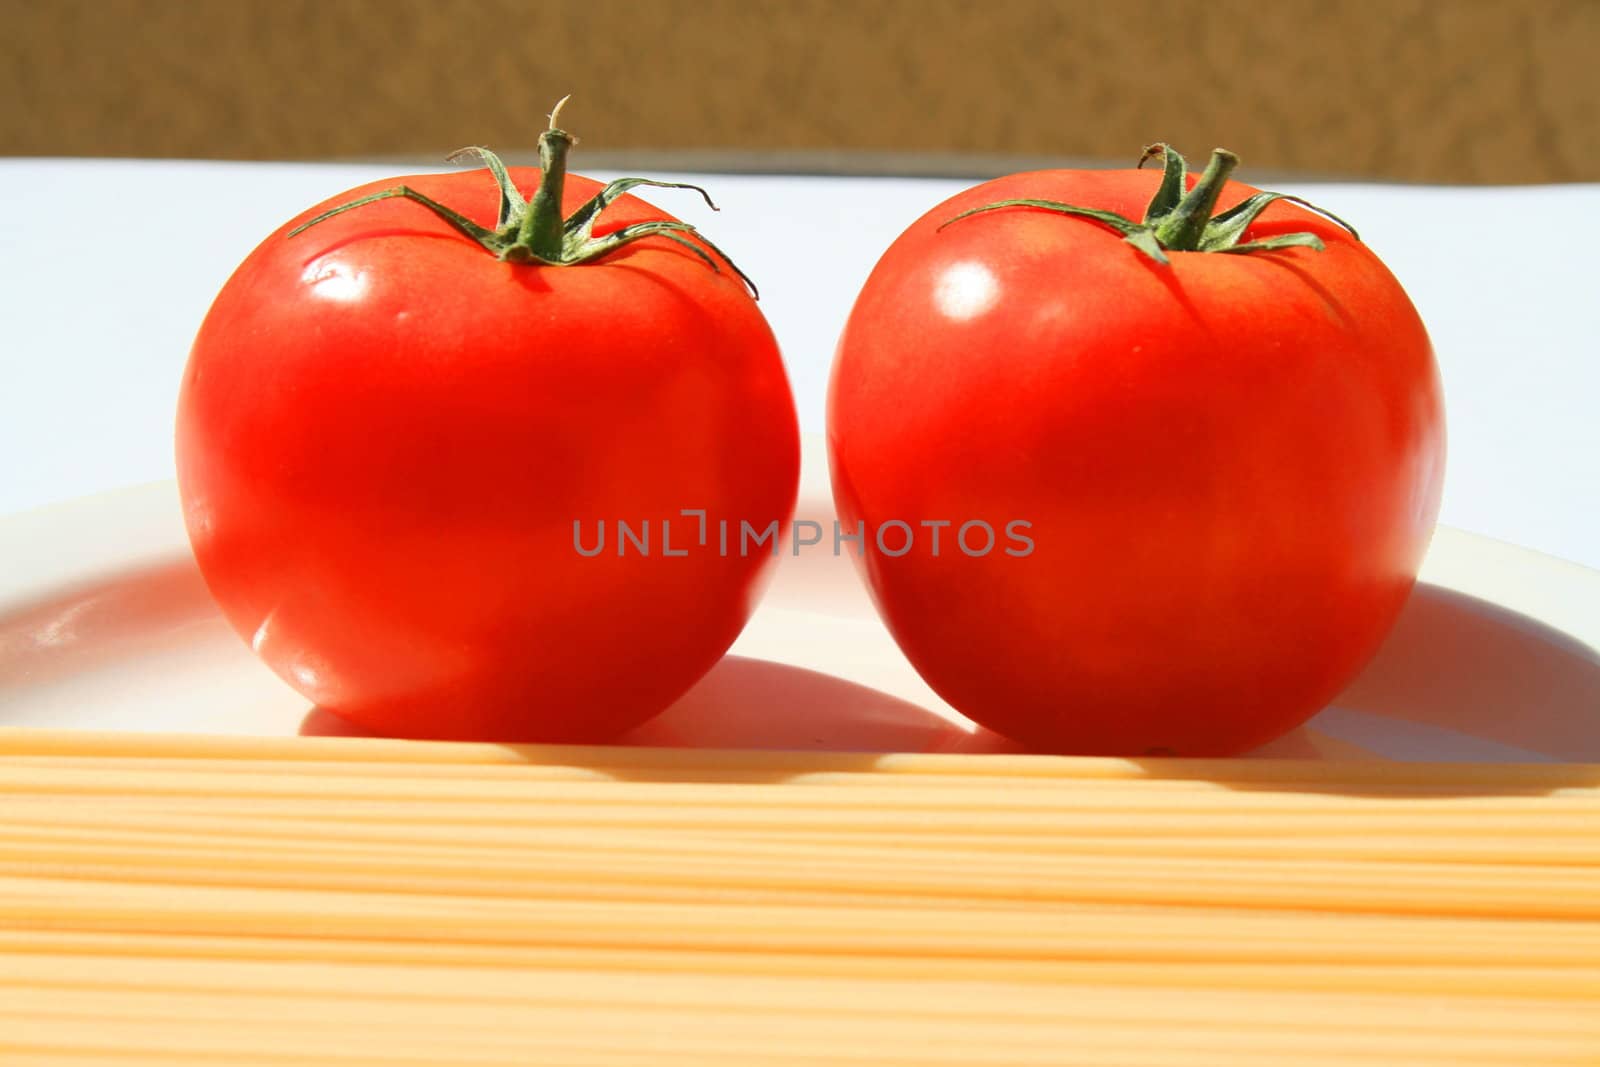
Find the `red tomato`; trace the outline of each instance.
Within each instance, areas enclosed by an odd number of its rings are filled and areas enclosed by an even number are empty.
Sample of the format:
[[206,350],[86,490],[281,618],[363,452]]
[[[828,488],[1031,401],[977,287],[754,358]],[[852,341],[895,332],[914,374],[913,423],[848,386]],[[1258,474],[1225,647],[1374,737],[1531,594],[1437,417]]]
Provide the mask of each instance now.
[[[296,224],[393,183],[374,183],[311,208],[265,240],[226,283],[201,327],[182,383],[176,452],[186,520],[200,568],[228,620],[278,674],[315,703],[383,733],[412,737],[566,741],[605,738],[649,718],[689,688],[726,650],[750,615],[770,554],[718,553],[715,522],[787,523],[798,491],[799,441],[793,402],[773,334],[730,263],[673,242],[698,238],[677,228],[571,267],[501,258],[421,204],[389,198],[331,217],[290,238]],[[489,228],[495,223],[500,195],[489,173],[408,176],[403,183]],[[597,239],[644,220],[672,219],[643,201],[622,195],[599,216]],[[558,200],[564,217],[599,191],[599,183],[572,176]],[[619,519],[637,536],[647,521],[649,555],[619,537]],[[708,544],[684,509],[703,509],[713,529]],[[510,171],[522,190],[540,185],[539,170]],[[605,551],[587,557],[575,546],[591,549],[604,522]]]
[[[1241,230],[1243,243],[1308,232],[1325,248],[1283,247],[1240,254],[1171,249],[1160,263],[1101,221],[1018,204],[947,222],[966,211],[1015,198],[1065,202],[1139,219],[1162,176],[1134,170],[1038,172],[1008,176],[963,192],[924,215],[888,249],[864,286],[841,337],[830,384],[829,447],[836,505],[848,532],[866,523],[864,572],[882,616],[910,660],[941,697],[982,724],[1040,749],[1081,753],[1223,755],[1239,753],[1289,730],[1325,706],[1374,654],[1406,600],[1438,514],[1445,454],[1441,391],[1429,339],[1408,297],[1375,255],[1335,221],[1279,201]],[[995,531],[992,550],[969,556],[954,539],[962,523],[980,521]],[[1223,205],[1260,192],[1222,179],[1230,166],[1214,164]],[[897,525],[878,544],[873,532],[896,519],[913,528],[911,551]],[[966,540],[975,554],[987,541],[980,526]],[[1179,170],[1171,196],[1190,187]]]

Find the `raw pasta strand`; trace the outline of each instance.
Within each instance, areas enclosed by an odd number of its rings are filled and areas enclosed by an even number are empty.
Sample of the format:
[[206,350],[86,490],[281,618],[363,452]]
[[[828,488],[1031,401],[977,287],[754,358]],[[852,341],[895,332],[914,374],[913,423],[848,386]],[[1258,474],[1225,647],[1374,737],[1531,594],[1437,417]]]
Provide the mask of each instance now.
[[75,733],[0,729],[0,1064],[149,1067],[153,1064],[618,1067],[809,1067],[813,1065],[1012,1067],[1398,1067],[1595,1065],[1600,1055],[1600,767],[1545,765],[1500,766],[732,752]]
[[12,846],[0,841],[0,873],[30,871],[35,877],[135,883],[301,889],[510,898],[590,891],[592,897],[610,896],[612,887],[700,888],[811,893],[824,902],[830,893],[965,900],[1305,909],[1600,920],[1595,872],[1554,867],[1511,868],[1390,863],[1380,872],[1361,862],[1238,860],[1219,865],[1210,861],[1079,856],[1058,860],[1016,853],[989,863],[906,856],[835,858],[824,848],[796,849],[797,856],[718,854],[564,855],[494,860],[453,860],[314,854],[308,858],[290,851],[108,846],[77,842]]
[[[887,955],[819,955],[741,951],[660,951],[643,949],[306,938],[109,933],[51,930],[0,930],[0,953],[95,957],[96,973],[105,978],[112,961],[133,956],[137,962],[132,983],[147,988],[153,977],[148,961],[169,959],[241,962],[322,961],[349,964],[405,964],[410,972],[424,978],[440,966],[616,974],[648,973],[927,980],[929,967],[924,958]],[[1547,961],[1537,966],[1510,961],[1503,948],[1487,948],[1482,962],[1440,964],[1321,962],[1217,962],[1097,960],[946,959],[939,970],[946,979],[1004,982],[1009,988],[1030,984],[1174,988],[1387,993],[1588,1000],[1600,995],[1600,974],[1570,955],[1565,966]]]
[[[353,830],[323,821],[316,840],[307,840],[303,831],[280,822],[254,823],[156,815],[139,820],[63,812],[59,807],[33,822],[13,810],[11,823],[0,826],[0,840],[239,847],[247,842],[256,849],[284,848],[343,854],[384,854],[399,847],[412,857],[503,857],[508,849],[543,849],[589,854],[597,852],[693,854],[736,850],[743,856],[776,855],[794,857],[822,847],[835,856],[888,851],[907,861],[922,856],[990,861],[1018,851],[1036,856],[1069,855],[1228,859],[1261,859],[1264,843],[1260,838],[1216,836],[1128,838],[1071,834],[984,837],[976,834],[833,834],[823,831],[775,835],[734,831],[721,833],[695,828],[638,833],[617,832],[599,838],[587,831],[545,826],[473,833],[406,827],[360,826]],[[1383,837],[1306,837],[1303,826],[1299,834],[1276,836],[1270,842],[1273,858],[1386,862],[1585,867],[1600,865],[1600,837],[1549,838],[1461,833],[1426,840],[1400,834]]]
[[0,728],[0,758],[12,755],[119,756],[319,762],[342,761],[559,766],[642,772],[658,769],[748,780],[758,776],[854,771],[884,776],[933,774],[1001,779],[1064,778],[1178,779],[1298,785],[1332,782],[1350,786],[1410,784],[1482,787],[1600,787],[1600,766],[1572,764],[1395,763],[1374,761],[1123,759],[1119,758],[1017,755],[884,754],[521,745],[344,738],[272,738]]

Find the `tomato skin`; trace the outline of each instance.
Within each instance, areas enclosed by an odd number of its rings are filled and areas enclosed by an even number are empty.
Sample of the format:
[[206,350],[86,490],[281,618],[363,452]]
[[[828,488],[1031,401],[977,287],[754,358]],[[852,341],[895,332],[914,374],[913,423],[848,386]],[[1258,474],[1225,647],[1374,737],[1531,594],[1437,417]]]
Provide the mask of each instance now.
[[[1147,171],[1056,171],[1013,175],[966,190],[919,219],[885,253],[859,295],[840,340],[829,387],[828,440],[836,506],[846,527],[867,524],[864,574],[883,619],[914,666],[941,696],[975,721],[1041,750],[1098,754],[1237,755],[1302,723],[1339,692],[1375,652],[1406,600],[1437,517],[1443,478],[1444,428],[1440,383],[1427,334],[1409,299],[1378,258],[1335,223],[1281,201],[1266,209],[1244,239],[1309,230],[1327,246],[1259,254],[1171,252],[1168,267],[1153,262],[1099,223],[1022,207],[986,212],[938,229],[962,211],[1010,198],[1050,199],[1140,218],[1161,176]],[[892,520],[986,520],[1001,534],[997,550],[976,559],[952,550],[948,534],[937,559],[926,535],[898,559],[876,550],[869,531]],[[1014,519],[1031,523],[1032,553],[1007,556],[1003,526]],[[1222,208],[1258,190],[1229,182]]]
[[[417,204],[394,198],[349,211],[287,239],[295,224],[394,181],[363,186],[312,207],[265,240],[226,283],[200,329],[183,379],[176,430],[180,489],[197,561],[225,616],[271,668],[313,702],[381,733],[410,737],[513,740],[601,740],[646,720],[688,689],[731,645],[752,609],[772,557],[722,555],[697,545],[698,523],[680,509],[762,524],[791,519],[798,485],[799,438],[792,396],[772,332],[736,276],[661,238],[647,238],[584,266],[558,267],[504,263]],[[493,225],[498,192],[482,171],[398,179],[485,225]],[[595,231],[598,236],[632,222],[671,217],[628,195],[608,207]],[[650,522],[650,554],[617,555],[616,521]],[[599,189],[598,183],[569,175],[563,202],[568,213]],[[605,551],[588,558],[574,548],[574,520],[591,549],[601,520],[608,526]],[[512,169],[520,189],[537,187],[538,170]],[[670,520],[673,553],[663,555],[661,520]]]

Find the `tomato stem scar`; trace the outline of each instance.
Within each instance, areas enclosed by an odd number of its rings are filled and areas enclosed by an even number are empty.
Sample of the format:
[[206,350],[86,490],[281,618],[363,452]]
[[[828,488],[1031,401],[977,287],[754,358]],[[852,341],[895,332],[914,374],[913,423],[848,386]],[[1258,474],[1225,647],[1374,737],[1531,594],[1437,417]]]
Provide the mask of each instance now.
[[562,110],[571,97],[571,93],[561,98],[556,104],[549,115],[549,124],[547,128],[553,130],[557,129],[559,125],[559,117]]

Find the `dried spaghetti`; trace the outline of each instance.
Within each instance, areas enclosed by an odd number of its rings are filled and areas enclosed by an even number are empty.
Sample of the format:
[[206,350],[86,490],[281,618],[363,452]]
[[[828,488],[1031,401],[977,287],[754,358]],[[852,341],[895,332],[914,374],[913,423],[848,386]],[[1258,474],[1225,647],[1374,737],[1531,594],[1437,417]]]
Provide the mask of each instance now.
[[880,756],[427,744],[349,739],[264,740],[0,730],[0,1061],[9,1064],[630,1064],[1297,1065],[1596,1064],[1600,1047],[1600,767],[1085,759],[1012,756]]

